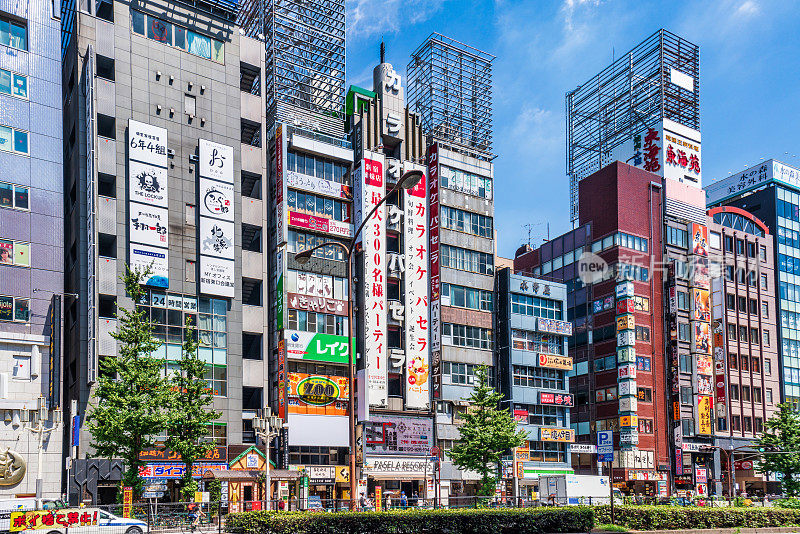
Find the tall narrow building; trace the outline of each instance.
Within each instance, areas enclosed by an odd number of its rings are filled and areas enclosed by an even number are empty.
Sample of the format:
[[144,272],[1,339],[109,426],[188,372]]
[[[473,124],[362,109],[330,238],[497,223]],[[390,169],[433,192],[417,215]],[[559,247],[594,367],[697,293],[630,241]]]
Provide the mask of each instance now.
[[[0,454],[4,468],[0,474],[0,499],[11,499],[22,494],[48,498],[59,498],[62,490],[62,427],[59,419],[63,407],[61,395],[62,319],[63,310],[77,307],[76,295],[62,294],[64,265],[63,242],[64,191],[62,177],[60,67],[58,4],[39,0],[25,2],[1,2],[0,10],[0,363],[0,408],[5,414],[5,424],[0,435]],[[41,442],[38,435],[30,430],[37,427],[39,412],[45,433]]]
[[[490,367],[490,378],[494,381],[494,368],[492,324],[495,244],[494,225],[494,174],[492,146],[492,62],[495,56],[435,32],[414,51],[408,67],[408,100],[410,111],[419,115],[423,133],[427,136],[428,213],[430,300],[431,391],[436,415],[435,433],[438,450],[445,452],[461,437],[456,426],[467,407],[465,400],[472,390],[475,369],[483,364]],[[460,471],[443,455],[440,484],[436,490],[443,504],[451,497],[474,495],[478,481],[474,474]]]

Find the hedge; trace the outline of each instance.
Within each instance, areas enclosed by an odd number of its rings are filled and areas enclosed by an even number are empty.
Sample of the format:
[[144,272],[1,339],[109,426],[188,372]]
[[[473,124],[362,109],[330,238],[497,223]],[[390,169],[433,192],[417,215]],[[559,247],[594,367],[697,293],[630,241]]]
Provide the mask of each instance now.
[[587,507],[569,507],[563,508],[509,509],[409,510],[399,510],[387,512],[286,512],[262,511],[235,513],[227,516],[225,526],[226,531],[233,534],[392,534],[468,534],[492,534],[589,532],[594,526],[594,515],[592,509]]
[[[800,510],[771,508],[749,508],[725,507],[715,508],[687,506],[665,506],[615,506],[615,524],[634,530],[668,530],[728,528],[745,527],[749,528],[795,526],[800,525]],[[594,507],[596,524],[611,523],[610,506]]]

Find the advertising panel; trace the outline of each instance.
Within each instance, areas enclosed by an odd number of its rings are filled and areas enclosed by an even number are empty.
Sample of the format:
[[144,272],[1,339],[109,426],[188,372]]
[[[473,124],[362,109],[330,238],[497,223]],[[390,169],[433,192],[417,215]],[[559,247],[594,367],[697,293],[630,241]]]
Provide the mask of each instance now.
[[441,397],[441,347],[440,294],[439,234],[439,180],[438,145],[434,143],[429,146],[427,151],[428,183],[429,254],[430,300],[430,333],[431,363],[433,398],[437,399]]
[[638,416],[634,415],[624,415],[619,417],[619,425],[622,429],[622,427],[629,427],[634,428],[638,427]]
[[712,380],[711,376],[697,375],[697,390],[698,394],[703,395],[714,395],[714,390],[712,384]]
[[574,398],[572,394],[567,394],[544,392],[539,392],[539,404],[571,407],[574,406]]
[[634,287],[633,282],[629,281],[618,283],[615,287],[615,298],[618,300],[634,297]]
[[635,347],[631,346],[621,346],[617,348],[617,364],[630,363],[636,363],[636,354]]
[[209,217],[234,222],[234,188],[233,184],[222,183],[209,179],[201,177],[199,183],[199,211],[200,217]]
[[700,161],[701,155],[700,142],[667,130],[667,123],[665,123],[664,138],[664,174],[665,178],[681,181],[688,180],[699,185],[701,181],[701,166]]
[[634,313],[635,309],[635,302],[633,298],[629,298],[618,301],[616,305],[616,314],[621,315],[629,313]]
[[278,417],[282,418],[286,421],[287,413],[288,382],[286,360],[286,340],[280,339],[278,343]]
[[[363,320],[365,336],[364,355],[366,361],[368,401],[371,406],[385,407],[388,403],[387,380],[387,335],[385,318],[387,308],[385,271],[386,273],[385,205],[381,205],[365,226],[362,235],[364,266],[364,316]],[[353,177],[356,188],[356,226],[360,225],[363,217],[379,203],[384,194],[384,155],[365,151],[359,168],[360,172]]]
[[154,126],[129,119],[128,123],[129,137],[129,142],[128,155],[129,159],[162,167],[168,167],[167,141],[167,129]]
[[350,186],[292,171],[287,171],[286,176],[286,180],[287,186],[321,195],[339,198],[349,200],[352,194]]
[[398,416],[385,416],[371,415],[370,420],[363,423],[363,435],[365,452],[369,454],[416,455],[429,455],[434,444],[433,439],[433,418]]
[[559,355],[543,353],[539,353],[538,358],[539,366],[549,368],[565,370],[572,370],[573,365],[573,361],[571,357]]
[[635,334],[635,330],[625,330],[617,333],[617,346],[635,346],[636,341]]
[[698,398],[698,415],[697,426],[698,428],[697,433],[701,435],[711,435],[713,432],[712,411],[713,405],[712,396],[700,395]]
[[233,147],[212,142],[204,139],[199,139],[199,170],[200,176],[213,179],[224,183],[233,184],[234,176],[234,152]]
[[723,323],[721,319],[716,319],[712,325],[714,364],[715,388],[715,397],[716,417],[727,418],[726,403],[726,372],[725,349],[725,338],[723,330]]
[[545,318],[538,318],[537,325],[538,323],[538,330],[542,332],[570,336],[572,335],[572,323],[568,321],[563,321]]
[[131,202],[129,205],[129,238],[131,242],[139,243],[162,248],[168,248],[168,210],[163,208]]
[[353,227],[351,224],[330,219],[293,211],[289,211],[289,225],[306,229],[317,232],[329,233],[337,236],[348,237],[352,237]]
[[539,437],[540,441],[555,442],[562,442],[571,443],[575,441],[575,433],[573,429],[544,427],[540,429],[540,435]]
[[289,358],[345,364],[349,363],[347,337],[327,334],[287,330],[285,336],[286,356]]
[[428,300],[429,296],[428,231],[427,206],[426,198],[427,184],[423,166],[405,163],[403,171],[416,170],[423,171],[423,176],[419,183],[405,194],[404,240],[405,260],[405,271],[404,276],[405,294],[406,407],[427,410],[430,406],[429,367],[429,311]]
[[129,171],[129,200],[160,207],[168,208],[167,185],[167,169],[160,167],[139,162],[130,159],[128,163]]
[[618,380],[632,379],[636,379],[637,375],[637,369],[636,365],[627,364],[629,365],[623,365],[618,367]]
[[[177,479],[181,479],[186,469],[184,463],[150,463],[139,468],[139,474],[140,478]],[[202,478],[205,472],[210,469],[225,470],[229,469],[227,463],[199,462],[192,465],[192,478]]]
[[168,288],[168,276],[169,278],[167,251],[168,250],[134,243],[130,243],[129,248],[129,265],[132,270],[138,270],[144,273],[149,266],[151,272],[144,284],[151,287]]
[[698,321],[709,322],[711,317],[711,311],[709,293],[708,289],[698,289],[694,288],[691,289],[693,318]]
[[201,217],[200,220],[199,236],[198,237],[201,254],[208,256],[233,260],[234,258],[234,224],[231,222],[221,221],[205,217]]
[[427,476],[432,476],[434,472],[434,463],[429,461],[426,457],[397,457],[377,456],[375,457],[365,456],[363,470],[364,475],[379,476],[385,477],[390,476],[397,479],[410,478],[417,478],[421,479]]
[[619,412],[636,412],[638,404],[636,397],[625,397],[619,399]]
[[695,223],[689,223],[689,230],[692,241],[692,254],[703,257],[708,257],[708,235],[706,226]]
[[713,361],[711,355],[705,354],[697,354],[696,357],[696,363],[697,373],[701,375],[711,376],[713,373]]
[[694,335],[692,339],[692,352],[702,354],[711,354],[710,326],[708,322],[701,322],[697,321],[692,323]]
[[348,379],[344,377],[338,377],[323,375],[312,375],[301,373],[288,373],[288,379],[289,413],[308,414],[337,415],[343,416],[348,415],[349,397]]
[[626,314],[621,316],[617,317],[616,321],[616,325],[617,331],[631,330],[635,330],[635,322],[633,314]]
[[621,398],[623,396],[637,395],[637,382],[634,380],[624,380],[619,382],[617,388],[618,390],[618,394]]
[[318,296],[311,296],[303,294],[293,293],[287,293],[286,296],[290,308],[307,311],[311,311],[346,316],[348,311],[348,303],[345,301]]
[[200,292],[203,294],[216,295],[224,297],[233,298],[235,289],[234,274],[234,262],[229,260],[204,255],[201,257],[199,278],[200,286]]

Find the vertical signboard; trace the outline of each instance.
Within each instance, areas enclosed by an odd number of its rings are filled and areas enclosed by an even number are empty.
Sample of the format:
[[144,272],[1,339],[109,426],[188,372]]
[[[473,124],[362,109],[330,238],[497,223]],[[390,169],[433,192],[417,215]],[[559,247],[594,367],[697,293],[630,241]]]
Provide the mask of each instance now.
[[232,147],[200,139],[199,146],[198,200],[199,224],[198,246],[200,253],[200,293],[224,297],[233,298],[235,289],[234,274],[234,234],[235,206],[233,181],[234,171],[234,151]]
[[[364,264],[363,278],[364,316],[364,354],[367,373],[366,377],[369,406],[385,407],[388,402],[387,379],[387,335],[386,322],[387,312],[386,287],[386,254],[385,205],[381,205],[367,222],[361,235],[362,239]],[[384,156],[366,150],[360,164],[360,172],[354,177],[357,190],[356,197],[359,201],[356,214],[356,227],[360,226],[362,219],[382,200],[384,193]]]
[[144,285],[161,288],[169,288],[168,251],[168,219],[167,170],[168,162],[166,129],[138,122],[131,119],[128,123],[128,227],[129,255],[128,262],[131,268],[141,271],[151,270]]
[[709,294],[708,265],[708,231],[706,226],[695,223],[688,223],[687,231],[691,237],[690,262],[692,273],[690,280],[692,300],[692,351],[695,364],[697,402],[696,407],[697,435],[713,435],[713,396],[716,392],[712,385],[717,377],[712,365],[711,309]]
[[50,330],[48,378],[48,405],[51,410],[60,405],[60,391],[61,335],[61,296],[55,294],[52,296],[48,321],[50,325]]
[[87,313],[87,379],[91,385],[97,378],[96,331],[95,299],[96,285],[95,260],[96,249],[95,230],[95,168],[94,131],[95,127],[94,110],[94,56],[93,45],[90,44],[87,49],[85,65],[85,117],[87,165],[86,170],[87,230],[87,276],[88,280],[86,305]]
[[278,124],[276,128],[275,141],[275,145],[273,169],[276,174],[275,207],[277,235],[277,244],[279,247],[286,243],[288,238],[286,217],[286,196],[287,182],[284,175],[285,171],[286,138],[283,134],[282,124]]
[[430,299],[429,303],[430,313],[429,331],[430,335],[432,396],[434,400],[441,398],[441,376],[442,372],[441,359],[441,335],[440,282],[439,243],[439,177],[438,144],[429,145],[427,156],[428,174],[428,214],[429,226],[428,230],[429,242],[429,255]]
[[410,408],[428,409],[430,405],[428,341],[429,325],[428,226],[426,197],[427,185],[422,166],[406,163],[403,171],[416,170],[423,171],[423,176],[419,183],[405,194],[405,250],[406,266],[404,278],[405,282],[406,368],[406,406]]

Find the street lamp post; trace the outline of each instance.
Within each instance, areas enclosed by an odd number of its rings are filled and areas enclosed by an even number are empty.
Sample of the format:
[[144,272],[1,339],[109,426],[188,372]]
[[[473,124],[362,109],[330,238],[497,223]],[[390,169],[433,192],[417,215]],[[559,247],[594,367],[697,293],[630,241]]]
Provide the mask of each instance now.
[[34,418],[35,426],[28,424],[30,416],[28,409],[21,410],[20,419],[24,426],[23,428],[37,435],[38,439],[37,453],[36,498],[42,498],[43,490],[43,478],[42,474],[43,462],[43,448],[45,435],[52,433],[60,427],[62,418],[62,413],[59,407],[52,411],[51,427],[46,427],[45,424],[50,418],[50,411],[48,410],[46,401],[44,397],[39,397],[37,407],[36,415]]
[[349,444],[350,450],[349,459],[350,509],[355,511],[356,507],[355,453],[356,447],[355,398],[354,394],[355,386],[354,341],[355,337],[354,333],[353,314],[355,300],[352,281],[352,257],[357,237],[380,206],[385,203],[387,199],[401,189],[411,189],[417,185],[423,176],[423,172],[419,170],[411,170],[404,173],[392,190],[381,199],[362,220],[360,225],[353,234],[347,245],[337,241],[325,242],[295,255],[295,259],[299,264],[304,265],[311,259],[313,252],[327,246],[338,246],[345,252],[347,265],[346,270],[348,282],[348,334],[349,358],[348,367],[349,389]]
[[270,461],[270,443],[273,438],[279,435],[280,429],[288,427],[288,424],[284,423],[282,418],[271,415],[270,409],[266,408],[264,412],[264,417],[257,417],[253,419],[253,428],[256,435],[264,440],[265,444],[265,490],[264,494],[266,511],[270,509],[270,492],[271,486],[269,465]]

